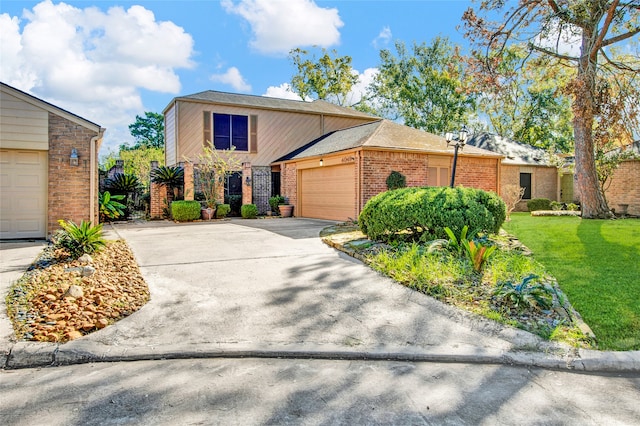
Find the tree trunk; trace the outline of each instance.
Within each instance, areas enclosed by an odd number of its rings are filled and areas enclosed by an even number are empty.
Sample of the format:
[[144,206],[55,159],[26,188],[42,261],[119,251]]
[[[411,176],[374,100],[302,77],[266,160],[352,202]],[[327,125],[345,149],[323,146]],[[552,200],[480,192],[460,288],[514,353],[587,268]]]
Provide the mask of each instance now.
[[596,168],[593,135],[594,113],[594,100],[596,89],[596,58],[584,53],[589,51],[590,34],[584,31],[582,38],[582,49],[583,55],[580,61],[577,75],[574,81],[574,101],[572,106],[574,115],[573,123],[574,127],[575,151],[575,171],[574,182],[581,205],[582,218],[611,218],[612,214],[600,189]]

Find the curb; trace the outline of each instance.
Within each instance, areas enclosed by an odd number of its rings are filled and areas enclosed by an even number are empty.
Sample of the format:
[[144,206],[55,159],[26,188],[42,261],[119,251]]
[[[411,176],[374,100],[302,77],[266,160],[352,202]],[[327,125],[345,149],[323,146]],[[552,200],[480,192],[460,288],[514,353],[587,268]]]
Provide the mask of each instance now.
[[506,365],[581,372],[640,373],[640,351],[628,352],[601,352],[590,350],[571,351],[563,353],[549,353],[528,351],[487,349],[474,347],[440,346],[429,348],[403,347],[373,347],[349,350],[335,345],[258,345],[242,343],[228,344],[173,345],[161,347],[128,347],[101,345],[91,342],[76,341],[73,346],[66,345],[23,342],[16,343],[9,351],[2,350],[2,368],[7,370],[53,366],[63,366],[103,362],[127,362],[147,360],[246,358],[277,359],[299,359],[420,362]]

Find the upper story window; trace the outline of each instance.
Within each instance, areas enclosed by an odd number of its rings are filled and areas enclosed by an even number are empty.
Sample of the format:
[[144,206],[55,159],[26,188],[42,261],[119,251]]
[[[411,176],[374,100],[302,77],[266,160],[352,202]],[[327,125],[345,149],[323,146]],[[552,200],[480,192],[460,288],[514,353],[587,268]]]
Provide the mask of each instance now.
[[249,133],[248,116],[239,115],[223,114],[213,113],[213,131],[214,135],[213,140],[215,149],[222,150],[229,150],[233,145],[237,151],[249,151]]

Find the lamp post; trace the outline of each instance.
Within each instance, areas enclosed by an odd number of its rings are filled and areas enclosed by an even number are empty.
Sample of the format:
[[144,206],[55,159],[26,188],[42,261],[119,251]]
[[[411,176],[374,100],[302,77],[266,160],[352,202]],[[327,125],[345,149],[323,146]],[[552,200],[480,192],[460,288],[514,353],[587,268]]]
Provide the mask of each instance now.
[[465,144],[468,137],[468,132],[467,127],[463,125],[456,137],[453,132],[447,132],[445,136],[447,144],[447,146],[452,145],[454,146],[454,158],[452,170],[450,187],[453,188],[455,179],[456,169],[457,164],[458,150],[463,148]]

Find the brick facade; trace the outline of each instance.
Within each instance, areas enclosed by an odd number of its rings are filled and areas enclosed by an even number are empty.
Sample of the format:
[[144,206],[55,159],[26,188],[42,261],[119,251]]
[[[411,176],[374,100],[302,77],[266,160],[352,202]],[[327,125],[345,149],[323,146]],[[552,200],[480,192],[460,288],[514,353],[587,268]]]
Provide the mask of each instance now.
[[609,207],[619,213],[623,212],[624,205],[627,205],[627,214],[631,215],[640,216],[640,160],[628,160],[621,163],[611,179],[611,184],[605,193]]
[[[559,193],[558,187],[559,181],[558,169],[554,167],[538,166],[510,165],[502,165],[501,170],[500,187],[502,193],[507,185],[520,185],[520,173],[531,173],[531,198],[546,198],[554,201],[558,201]],[[523,200],[516,206],[515,211],[528,211],[527,204],[527,200]]]
[[[98,220],[98,203],[96,190],[94,204],[94,211],[91,211],[91,194],[90,189],[92,179],[96,189],[98,186],[98,178],[97,166],[93,177],[91,173],[91,163],[97,165],[97,152],[94,153],[95,158],[91,159],[91,140],[99,134],[58,115],[49,112],[48,191],[48,200],[47,227],[49,235],[59,228],[58,219],[71,220],[78,224],[83,220],[88,220],[96,224]],[[78,166],[71,166],[69,157],[73,148],[77,150],[79,161]]]

